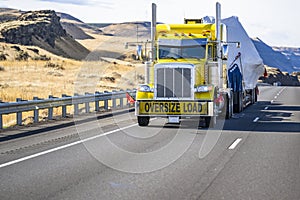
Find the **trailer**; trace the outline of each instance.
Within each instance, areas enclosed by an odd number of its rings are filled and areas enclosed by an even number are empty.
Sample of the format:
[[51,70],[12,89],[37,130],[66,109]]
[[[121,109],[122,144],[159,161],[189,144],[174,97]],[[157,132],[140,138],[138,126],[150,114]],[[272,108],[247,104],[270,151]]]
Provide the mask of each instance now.
[[[259,92],[257,86],[257,81],[260,76],[264,73],[264,66],[263,61],[250,38],[240,22],[239,23],[238,17],[234,16],[221,20],[226,25],[227,29],[227,41],[239,41],[239,48],[237,48],[232,44],[228,43],[228,77],[228,87],[230,87],[233,93],[234,103],[233,107],[235,112],[241,112],[247,105],[255,103],[257,100],[257,96]],[[241,80],[236,82],[235,79]]]

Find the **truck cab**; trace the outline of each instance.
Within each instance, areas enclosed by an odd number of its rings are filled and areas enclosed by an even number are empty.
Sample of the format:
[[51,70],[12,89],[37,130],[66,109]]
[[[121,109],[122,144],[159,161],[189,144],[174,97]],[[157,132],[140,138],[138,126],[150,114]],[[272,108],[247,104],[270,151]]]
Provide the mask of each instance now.
[[[149,73],[148,83],[140,85],[136,97],[136,114],[138,117],[138,122],[140,126],[147,126],[149,122],[149,117],[168,117],[168,123],[179,123],[181,118],[199,117],[204,119],[207,126],[210,124],[211,119],[215,119],[218,114],[218,105],[215,101],[218,95],[219,74],[216,56],[216,49],[215,24],[203,24],[201,19],[197,20],[189,20],[185,19],[185,24],[159,24],[156,26],[155,45],[155,55],[154,62],[148,63]],[[226,77],[226,66],[224,66],[224,72]]]

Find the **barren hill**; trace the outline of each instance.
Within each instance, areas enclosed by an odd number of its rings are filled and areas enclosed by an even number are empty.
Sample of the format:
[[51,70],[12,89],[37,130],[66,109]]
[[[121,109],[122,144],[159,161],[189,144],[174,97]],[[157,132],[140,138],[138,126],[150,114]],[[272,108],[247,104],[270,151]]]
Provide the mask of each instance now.
[[99,28],[92,26],[91,26],[72,16],[68,14],[64,13],[57,12],[56,14],[60,17],[60,22],[62,26],[67,32],[69,34],[75,39],[83,40],[86,39],[95,39],[88,33],[99,34],[103,34],[103,33]]
[[126,22],[122,23],[118,23],[109,25],[102,28],[103,32],[107,34],[109,34],[115,36],[130,37],[134,37],[132,38],[138,37],[142,39],[149,38],[150,38],[150,33],[151,23],[149,22]]

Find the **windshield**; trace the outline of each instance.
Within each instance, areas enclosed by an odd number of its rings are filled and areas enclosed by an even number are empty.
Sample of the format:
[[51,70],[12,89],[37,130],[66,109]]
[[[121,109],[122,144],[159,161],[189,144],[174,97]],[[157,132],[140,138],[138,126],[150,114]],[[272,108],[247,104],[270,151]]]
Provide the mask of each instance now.
[[190,58],[201,59],[205,58],[206,49],[207,39],[159,39],[158,43],[159,47],[159,59],[169,58],[173,59],[184,58]]
[[201,59],[205,58],[205,53],[206,45],[201,45],[197,46],[193,46],[181,47],[163,46],[160,46],[159,49],[159,57],[160,59],[169,58],[177,59],[180,58],[192,58]]

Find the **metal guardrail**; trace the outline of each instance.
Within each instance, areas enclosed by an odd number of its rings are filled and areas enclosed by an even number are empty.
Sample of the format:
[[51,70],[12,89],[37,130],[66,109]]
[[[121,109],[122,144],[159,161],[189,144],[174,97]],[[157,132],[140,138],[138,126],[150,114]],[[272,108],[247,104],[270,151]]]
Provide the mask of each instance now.
[[[33,100],[24,100],[17,98],[16,102],[0,102],[0,129],[3,129],[3,115],[16,113],[16,125],[22,125],[22,112],[34,111],[34,121],[36,124],[39,120],[39,111],[43,109],[48,109],[48,120],[53,120],[53,108],[62,107],[62,117],[65,118],[67,117],[67,106],[74,106],[74,115],[78,115],[80,113],[79,106],[80,104],[84,104],[85,112],[90,113],[91,108],[89,104],[93,102],[95,106],[94,111],[100,111],[100,102],[103,101],[103,107],[102,107],[105,111],[109,111],[109,101],[111,101],[111,108],[123,108],[130,105],[127,99],[126,93],[128,93],[135,98],[136,90],[125,90],[127,91],[119,90],[121,91],[103,92],[95,92],[95,94],[87,93],[84,95],[77,95],[71,96],[63,95],[60,98],[51,96],[47,99],[39,99],[38,97],[34,97]],[[117,105],[117,99],[119,99],[119,105]]]

